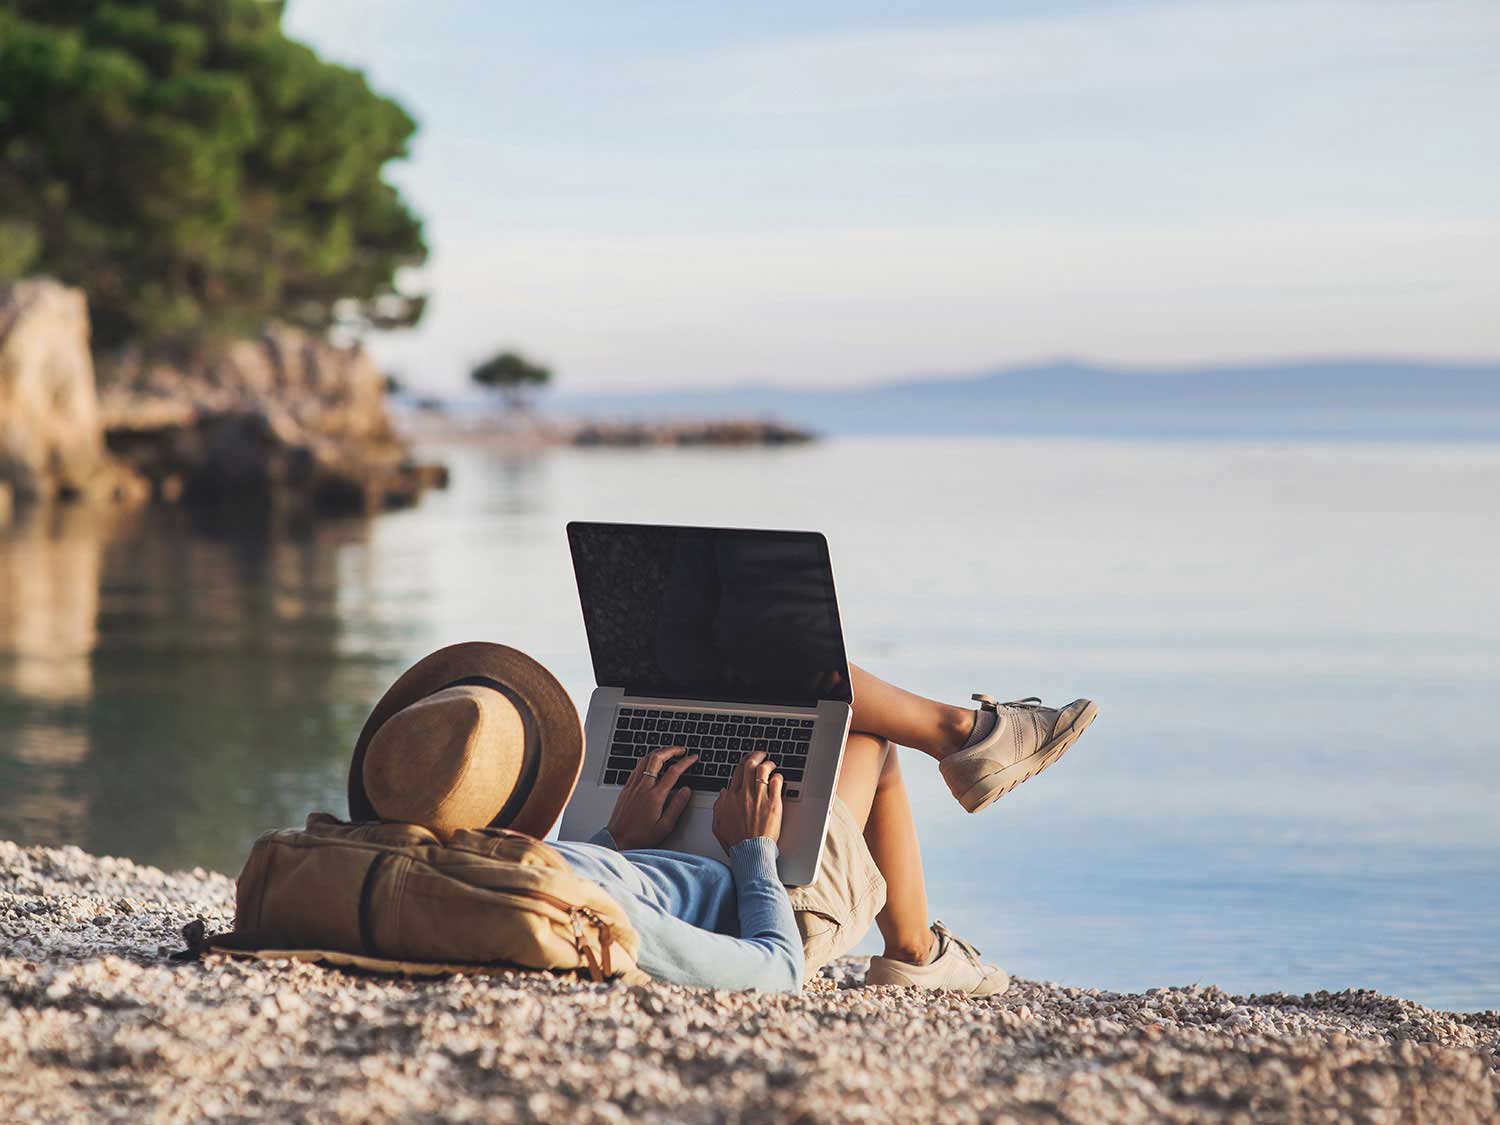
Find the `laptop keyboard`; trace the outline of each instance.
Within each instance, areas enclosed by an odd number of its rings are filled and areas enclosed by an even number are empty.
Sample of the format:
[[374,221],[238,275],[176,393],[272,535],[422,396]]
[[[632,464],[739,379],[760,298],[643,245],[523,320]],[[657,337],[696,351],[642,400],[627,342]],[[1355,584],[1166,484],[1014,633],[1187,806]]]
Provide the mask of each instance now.
[[764,751],[783,776],[783,799],[799,799],[815,720],[809,718],[669,708],[621,707],[618,712],[603,780],[604,785],[623,785],[641,757],[660,747],[683,746],[699,758],[677,783],[702,793],[723,790],[742,757],[755,751]]

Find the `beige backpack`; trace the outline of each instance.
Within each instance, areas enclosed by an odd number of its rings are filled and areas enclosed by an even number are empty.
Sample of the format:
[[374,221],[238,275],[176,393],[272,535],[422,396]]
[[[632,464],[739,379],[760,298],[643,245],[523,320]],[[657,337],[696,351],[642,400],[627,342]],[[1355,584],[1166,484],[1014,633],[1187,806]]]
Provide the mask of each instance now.
[[191,956],[210,951],[262,958],[296,958],[410,975],[520,968],[585,974],[597,981],[616,976],[636,983],[648,979],[635,965],[640,940],[621,907],[597,885],[576,875],[557,851],[533,837],[502,829],[460,830],[445,839],[418,825],[388,822],[346,823],[324,813],[313,813],[304,828],[267,832],[256,841],[238,879],[233,932],[205,937],[201,921],[184,930]]

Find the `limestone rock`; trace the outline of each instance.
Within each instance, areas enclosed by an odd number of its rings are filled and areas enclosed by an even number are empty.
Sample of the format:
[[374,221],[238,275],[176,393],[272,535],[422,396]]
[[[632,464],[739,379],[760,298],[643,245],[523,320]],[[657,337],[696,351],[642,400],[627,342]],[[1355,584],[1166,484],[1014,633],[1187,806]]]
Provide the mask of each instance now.
[[441,473],[409,462],[406,444],[396,435],[387,410],[384,377],[360,346],[341,347],[288,326],[272,325],[258,339],[237,341],[209,358],[184,366],[155,362],[135,351],[111,358],[102,399],[108,446],[151,480],[160,498],[204,502],[253,501],[325,511],[370,511],[412,503],[424,488],[441,484]]
[[82,292],[47,279],[21,281],[0,290],[0,481],[7,481],[22,500],[87,492],[105,463],[89,334],[87,302]]
[[272,325],[256,339],[237,341],[208,358],[177,365],[152,361],[135,349],[106,359],[97,389],[85,295],[53,281],[31,279],[0,290],[0,489],[19,500],[84,497],[136,502],[155,494],[159,499],[300,506],[319,511],[370,511],[413,503],[424,489],[445,483],[440,468],[413,464],[387,413],[384,378],[363,348],[338,346],[289,326]]

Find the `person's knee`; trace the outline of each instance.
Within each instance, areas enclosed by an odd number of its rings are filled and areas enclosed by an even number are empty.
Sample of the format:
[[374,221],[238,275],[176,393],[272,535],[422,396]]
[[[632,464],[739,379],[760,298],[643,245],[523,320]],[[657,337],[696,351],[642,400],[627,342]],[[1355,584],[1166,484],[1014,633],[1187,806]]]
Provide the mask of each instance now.
[[879,763],[882,769],[890,756],[891,744],[887,739],[867,732],[854,731],[849,734],[845,749],[846,760],[851,756],[867,756]]
[[896,747],[887,740],[883,740],[884,748],[880,772],[877,779],[877,790],[882,790],[894,785],[899,785],[903,784],[899,763],[899,755]]
[[854,813],[859,823],[863,824],[868,815],[869,806],[878,789],[885,764],[890,755],[890,745],[885,739],[862,732],[854,732],[847,740],[837,783],[837,793]]

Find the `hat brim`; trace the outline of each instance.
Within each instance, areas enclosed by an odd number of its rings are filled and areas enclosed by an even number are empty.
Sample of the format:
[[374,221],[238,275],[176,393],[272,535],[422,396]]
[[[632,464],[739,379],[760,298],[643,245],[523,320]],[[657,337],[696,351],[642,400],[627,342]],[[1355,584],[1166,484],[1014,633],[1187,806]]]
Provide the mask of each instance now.
[[364,789],[363,766],[366,749],[375,732],[396,712],[455,682],[478,678],[495,681],[529,710],[528,722],[534,727],[538,750],[536,776],[518,811],[502,823],[505,810],[491,824],[540,838],[546,835],[561,814],[575,788],[583,760],[583,733],[578,711],[559,681],[538,662],[515,648],[487,642],[467,642],[447,646],[422,659],[399,678],[374,707],[357,740],[348,778],[349,819],[362,822],[379,818]]

